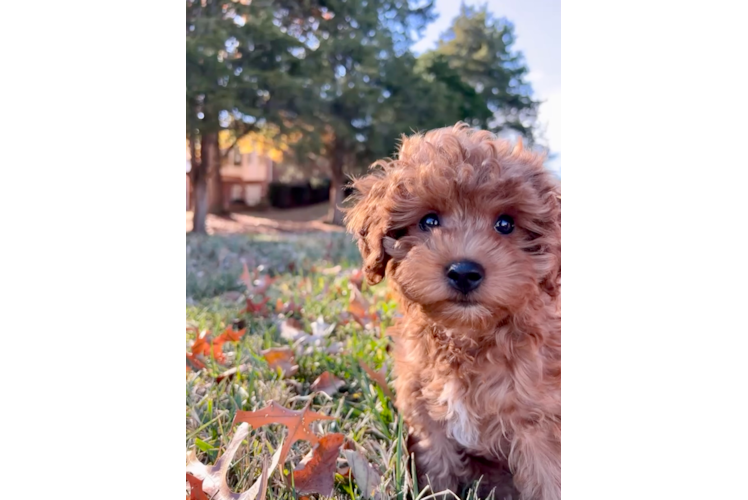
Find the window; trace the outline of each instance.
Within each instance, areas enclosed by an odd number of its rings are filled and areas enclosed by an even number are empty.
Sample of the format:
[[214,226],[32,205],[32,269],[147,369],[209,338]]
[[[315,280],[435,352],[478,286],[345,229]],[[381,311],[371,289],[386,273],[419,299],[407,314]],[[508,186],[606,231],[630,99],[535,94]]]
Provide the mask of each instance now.
[[240,151],[238,148],[234,148],[233,157],[234,155],[234,165],[241,165],[242,161],[242,156]]
[[232,184],[231,187],[231,202],[241,201],[243,197],[243,192],[242,185],[238,184]]

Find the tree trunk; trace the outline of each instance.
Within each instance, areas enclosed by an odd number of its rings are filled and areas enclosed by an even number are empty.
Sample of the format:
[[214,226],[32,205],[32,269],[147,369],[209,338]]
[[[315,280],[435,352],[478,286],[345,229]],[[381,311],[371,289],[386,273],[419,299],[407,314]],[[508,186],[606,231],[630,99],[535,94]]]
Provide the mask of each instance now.
[[336,137],[333,146],[330,165],[331,169],[330,204],[328,215],[328,220],[332,223],[338,225],[343,225],[343,214],[339,208],[344,200],[344,187],[345,179],[343,171],[344,165],[344,146],[341,140]]
[[200,163],[196,165],[193,161],[193,190],[195,203],[195,207],[193,215],[193,232],[201,234],[207,234],[207,215],[209,206],[208,191],[208,185],[209,175],[212,170],[212,161],[215,156],[212,151],[215,145],[215,133],[204,133],[201,137]]
[[218,134],[212,134],[214,137],[214,143],[211,149],[211,169],[209,173],[209,185],[208,189],[209,195],[209,212],[215,214],[222,214],[226,212],[224,205],[224,193],[223,184],[220,172],[221,161],[222,157],[220,151]]

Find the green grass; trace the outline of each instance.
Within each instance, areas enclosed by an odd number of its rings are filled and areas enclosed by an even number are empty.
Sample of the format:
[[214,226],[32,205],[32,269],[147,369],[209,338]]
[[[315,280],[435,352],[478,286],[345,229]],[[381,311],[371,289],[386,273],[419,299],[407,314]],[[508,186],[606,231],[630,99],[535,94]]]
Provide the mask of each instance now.
[[[379,334],[394,321],[395,303],[386,300],[386,286],[363,287],[363,295],[374,305],[380,317],[382,330],[366,331],[356,322],[340,323],[347,314],[349,272],[360,265],[360,257],[349,236],[342,233],[269,237],[239,235],[202,237],[187,235],[187,324],[217,334],[235,321],[245,321],[247,332],[240,341],[225,343],[226,363],[222,365],[211,359],[206,360],[206,369],[186,375],[186,448],[195,450],[202,463],[212,464],[223,451],[233,435],[232,421],[236,410],[258,410],[272,400],[288,408],[301,409],[311,399],[311,410],[336,417],[335,421],[314,423],[314,428],[320,436],[329,432],[340,432],[360,446],[370,463],[382,473],[384,498],[408,498],[414,487],[412,464],[407,461],[405,426],[392,403],[358,365],[360,359],[376,370],[387,363],[387,339]],[[310,333],[312,321],[322,316],[325,323],[337,323],[325,344],[343,343],[342,353],[330,354],[319,348],[295,359],[300,369],[292,378],[284,378],[279,372],[271,370],[260,354],[260,350],[291,344],[280,337],[278,324],[283,318],[271,312],[263,316],[240,313],[245,303],[236,297],[245,287],[236,280],[241,275],[243,259],[251,268],[261,266],[262,273],[278,277],[266,293],[271,311],[278,298],[285,302],[291,299],[302,306],[301,312],[293,314]],[[271,425],[252,430],[245,445],[239,449],[229,473],[229,484],[236,491],[246,491],[260,474],[263,455],[271,455],[284,436],[286,427]],[[310,385],[323,371],[328,371],[346,383],[333,398],[311,391]],[[276,471],[269,481],[268,499],[296,499],[293,489],[286,485]],[[354,481],[338,481],[332,497],[338,499],[363,498]],[[311,449],[305,441],[294,444],[284,467],[287,472]],[[215,377],[225,370],[249,362],[253,369],[216,384]],[[187,331],[187,351],[195,337],[194,332]],[[325,273],[320,271],[341,265],[341,272]]]

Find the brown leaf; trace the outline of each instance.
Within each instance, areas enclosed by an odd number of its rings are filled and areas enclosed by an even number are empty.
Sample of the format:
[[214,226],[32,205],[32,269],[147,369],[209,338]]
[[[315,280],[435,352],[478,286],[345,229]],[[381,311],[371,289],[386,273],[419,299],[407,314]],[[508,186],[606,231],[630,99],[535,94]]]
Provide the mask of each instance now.
[[388,387],[388,385],[385,377],[385,373],[375,371],[371,368],[365,363],[361,360],[358,361],[363,370],[367,373],[369,377],[379,385],[386,396],[394,400],[394,396]]
[[361,269],[356,269],[351,272],[351,274],[348,280],[352,283],[360,290],[362,289],[364,274]]
[[311,390],[316,391],[323,392],[331,396],[337,393],[340,388],[344,385],[344,382],[330,373],[329,371],[324,371],[311,385]]
[[334,420],[336,418],[309,411],[309,402],[303,410],[293,410],[285,408],[272,401],[266,407],[256,411],[237,411],[233,423],[244,422],[250,424],[255,429],[267,424],[281,424],[286,426],[289,432],[281,451],[281,463],[284,463],[291,445],[299,440],[304,440],[316,445],[320,440],[308,427],[316,420]]
[[258,303],[255,303],[249,298],[246,299],[246,305],[244,309],[239,313],[244,314],[259,314],[264,312],[269,299],[267,296]]
[[342,450],[345,456],[353,473],[354,478],[365,499],[373,499],[377,500],[382,497],[381,493],[377,490],[381,482],[381,476],[364,457],[357,450]]
[[192,474],[186,473],[186,480],[190,487],[190,492],[188,496],[187,495],[187,500],[210,500],[204,492],[202,486],[203,480],[199,479]]
[[293,471],[294,486],[298,494],[303,495],[317,493],[324,496],[330,496],[333,489],[337,459],[344,439],[343,434],[333,433],[321,437],[318,444],[314,449],[309,460],[301,467]]
[[278,348],[271,348],[260,352],[266,360],[270,368],[274,370],[280,368],[287,377],[293,376],[298,370],[298,365],[293,364],[295,361],[293,351],[290,347],[280,347]]
[[366,329],[370,329],[374,327],[378,321],[378,316],[370,311],[371,307],[369,303],[358,288],[351,284],[349,284],[350,296],[348,312],[350,312],[354,319]]
[[213,466],[207,466],[197,460],[194,450],[189,451],[187,455],[187,472],[202,481],[202,491],[213,500],[261,500],[267,485],[267,480],[279,463],[282,447],[274,453],[269,467],[263,466],[263,473],[248,490],[241,494],[232,492],[226,481],[226,475],[232,460],[242,442],[247,436],[249,432],[249,424],[243,424],[238,427],[224,453]]

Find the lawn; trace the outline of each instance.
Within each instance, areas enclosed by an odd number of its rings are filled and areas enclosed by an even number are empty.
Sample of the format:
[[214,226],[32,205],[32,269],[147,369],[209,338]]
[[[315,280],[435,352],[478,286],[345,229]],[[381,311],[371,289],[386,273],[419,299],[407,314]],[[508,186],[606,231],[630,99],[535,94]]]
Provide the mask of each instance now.
[[[331,498],[405,498],[413,491],[412,470],[406,454],[404,427],[388,394],[393,386],[383,387],[373,379],[380,369],[390,382],[390,365],[387,352],[388,338],[382,334],[396,317],[396,308],[384,284],[372,287],[360,282],[360,257],[348,234],[337,233],[316,233],[301,235],[187,236],[187,354],[197,351],[201,343],[206,349],[187,362],[186,391],[186,447],[201,463],[211,466],[223,455],[239,425],[232,422],[238,411],[257,411],[272,402],[292,410],[308,409],[335,419],[313,421],[310,428],[319,437],[339,432],[345,437],[339,455],[333,450],[334,469],[317,475],[329,475],[334,484]],[[288,431],[285,425],[272,424],[249,428],[249,435],[238,448],[227,474],[228,486],[235,492],[245,492],[260,476],[263,465],[279,448]],[[308,494],[298,490],[290,473],[313,447],[307,440],[295,441],[283,463],[268,477],[266,498],[283,499],[300,498]],[[369,482],[346,458],[353,451],[371,465]],[[207,347],[220,336],[228,341],[213,348]],[[312,385],[326,371],[330,377]],[[432,493],[424,489],[421,499]]]

